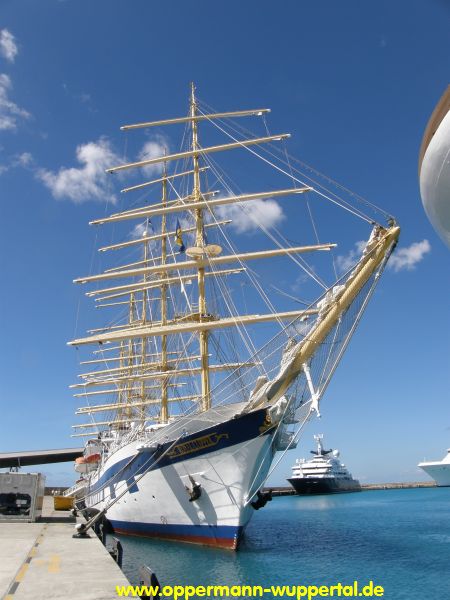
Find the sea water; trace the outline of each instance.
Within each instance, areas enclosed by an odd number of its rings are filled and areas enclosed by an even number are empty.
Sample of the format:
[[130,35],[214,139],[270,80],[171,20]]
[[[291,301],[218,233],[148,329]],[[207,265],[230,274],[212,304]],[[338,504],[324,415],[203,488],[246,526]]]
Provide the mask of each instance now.
[[245,538],[238,552],[234,552],[186,544],[120,536],[124,551],[123,570],[132,583],[139,583],[138,568],[146,563],[156,573],[161,585],[263,585],[333,585],[339,582],[346,586],[358,580],[360,587],[371,581],[384,588],[384,600],[450,600],[450,488],[425,488],[421,489],[384,490],[332,495],[278,497],[255,513],[246,531]]

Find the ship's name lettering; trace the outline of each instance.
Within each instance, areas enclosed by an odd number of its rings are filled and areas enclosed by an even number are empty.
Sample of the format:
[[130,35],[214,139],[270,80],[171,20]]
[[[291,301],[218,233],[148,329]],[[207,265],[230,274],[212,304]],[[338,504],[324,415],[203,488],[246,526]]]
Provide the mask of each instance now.
[[220,440],[224,438],[228,439],[229,435],[225,433],[220,434],[214,433],[180,444],[176,445],[168,454],[169,457],[176,457],[201,450],[207,448],[212,447],[218,444]]

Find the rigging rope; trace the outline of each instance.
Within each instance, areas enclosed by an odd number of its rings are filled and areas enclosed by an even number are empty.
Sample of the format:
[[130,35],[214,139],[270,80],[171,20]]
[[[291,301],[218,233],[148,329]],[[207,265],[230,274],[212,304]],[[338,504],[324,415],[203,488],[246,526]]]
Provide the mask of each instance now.
[[[336,181],[304,162],[295,157],[290,155],[290,160],[300,165],[320,177],[344,191],[361,203],[371,208],[373,211],[383,215],[386,220],[393,219],[392,215],[383,209]],[[227,123],[231,130],[253,136],[253,132],[239,124],[239,123],[228,118]],[[296,169],[294,170],[312,181],[343,202],[349,204],[333,192],[307,175]],[[208,111],[214,113],[218,111],[205,102],[199,100],[199,104],[205,107],[206,113],[200,110],[201,114],[207,116]],[[276,153],[280,156],[281,152],[277,146],[273,144],[268,144],[275,152],[275,154],[268,152],[267,153],[275,157]],[[265,114],[261,115],[267,132],[269,131],[267,126]],[[225,123],[223,119],[218,119],[219,122]]]

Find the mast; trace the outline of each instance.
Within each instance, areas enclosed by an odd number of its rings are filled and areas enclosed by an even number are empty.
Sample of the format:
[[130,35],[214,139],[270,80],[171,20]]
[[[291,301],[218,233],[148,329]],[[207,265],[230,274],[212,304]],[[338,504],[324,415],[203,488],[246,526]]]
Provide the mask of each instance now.
[[[142,303],[141,320],[144,325],[147,321],[147,300],[148,290],[144,289],[142,292]],[[147,353],[147,339],[144,335],[141,340],[141,360],[140,358],[141,365],[146,361],[145,357]],[[145,382],[141,380],[140,385],[140,393],[139,395],[142,403],[145,399],[146,394],[145,387]],[[145,265],[148,266],[148,242],[143,245],[143,260]],[[128,414],[128,418],[131,418],[131,412],[133,408],[129,406]],[[148,279],[148,275],[143,278],[144,284]],[[145,233],[147,236],[147,229]],[[148,225],[148,219],[147,221],[147,227]]]
[[[130,327],[135,321],[135,313],[136,309],[135,294],[133,291],[130,295],[129,315],[129,319]],[[125,414],[127,419],[131,418],[133,409],[130,406],[130,397],[133,398],[134,388],[131,384],[131,390],[126,392],[126,407]],[[128,347],[127,362],[131,372],[134,362],[134,349],[133,340],[129,339],[128,342]],[[143,294],[143,311],[146,311],[145,304],[145,297]],[[142,316],[142,320],[144,321],[144,313]],[[142,338],[142,345],[144,342],[144,338]],[[145,255],[145,249],[144,251],[144,257]],[[123,423],[120,420],[119,423]],[[142,293],[145,294],[146,292]]]
[[[168,377],[162,378],[161,395],[160,422],[165,424],[168,419]],[[167,255],[166,217],[163,213],[161,227],[161,264],[165,264]],[[167,283],[161,282],[161,323],[167,325]],[[167,339],[167,334],[161,337],[161,371],[166,371],[168,366]],[[162,206],[165,207],[167,203],[167,179],[166,166],[164,162],[164,174],[162,182]],[[162,272],[159,279],[164,280],[165,275]]]
[[[120,406],[117,412],[117,416],[120,420],[126,416],[124,410],[123,404],[126,399],[127,390],[126,389],[126,384],[124,384],[119,386],[118,391],[118,402]],[[120,348],[119,355],[120,359],[119,361],[120,367],[125,367],[125,354],[124,350],[125,346],[125,342],[121,340],[120,344]],[[129,310],[131,314],[131,296],[130,298],[130,303]]]
[[[161,385],[160,413],[159,420],[160,423],[167,423],[168,419],[168,393],[169,383],[167,377],[163,377]],[[163,272],[160,275],[160,297],[161,325],[167,325],[167,284],[164,280],[165,276]],[[142,305],[141,321],[144,326],[148,321],[147,302],[149,289],[145,288],[149,278],[149,274],[144,274],[142,285]],[[167,235],[166,214],[163,214],[161,224],[161,264],[165,266],[167,255]],[[161,337],[161,360],[158,365],[160,372],[166,372],[169,368],[167,341],[167,334]],[[164,162],[163,171],[163,176],[160,180],[162,187],[162,200],[161,205],[164,209],[167,205],[167,178],[166,165]],[[148,337],[144,335],[141,339],[141,351],[140,372],[145,366],[146,357],[148,354]],[[146,383],[144,379],[141,379],[140,386],[140,402],[142,406],[146,406]],[[144,243],[143,263],[147,268],[149,261],[149,256],[148,241]],[[148,237],[148,233],[147,228],[143,236]],[[142,409],[142,417],[144,420],[144,413],[145,409]],[[127,414],[128,418],[131,418],[131,414]],[[139,405],[133,402],[134,407]],[[147,227],[149,222],[147,219]]]
[[[194,180],[194,188],[192,194],[195,202],[201,202],[201,197],[200,179],[199,168],[198,141],[198,128],[196,118],[197,108],[195,94],[195,86],[192,81],[191,88],[190,114],[192,121],[192,141]],[[199,339],[201,362],[201,386],[202,408],[203,412],[211,407],[210,388],[208,361],[208,330],[199,331]],[[198,271],[199,319],[201,323],[206,313],[205,282],[205,267],[198,265]],[[195,210],[196,240],[196,247],[200,248],[204,248],[203,215],[203,210],[200,208]]]
[[[216,192],[201,190],[201,173],[209,167],[200,165],[203,154],[247,147],[285,139],[288,134],[247,139],[210,147],[202,147],[199,142],[198,125],[200,121],[229,116],[245,116],[262,114],[267,109],[203,115],[195,95],[195,85],[191,83],[188,117],[125,126],[129,129],[165,124],[187,122],[191,128],[190,148],[175,154],[168,154],[106,169],[110,172],[162,163],[164,173],[156,179],[124,188],[123,193],[162,183],[161,201],[129,209],[90,222],[95,225],[147,218],[147,226],[142,237],[101,247],[100,252],[130,248],[143,244],[139,252],[140,260],[108,269],[102,273],[76,279],[75,282],[84,284],[115,279],[125,280],[118,285],[89,291],[86,295],[98,302],[118,298],[129,301],[106,302],[98,307],[129,304],[128,317],[100,329],[88,330],[92,336],[71,341],[70,345],[105,344],[96,354],[101,353],[102,358],[84,362],[97,365],[94,371],[78,375],[85,381],[69,387],[83,390],[76,397],[99,396],[117,392],[115,403],[99,404],[81,409],[77,414],[92,414],[116,410],[116,418],[112,421],[76,426],[82,428],[104,425],[126,431],[132,421],[140,420],[142,425],[150,419],[163,424],[169,422],[169,405],[174,402],[187,401],[196,402],[202,412],[212,407],[210,373],[225,371],[237,372],[244,368],[253,368],[262,362],[215,363],[209,357],[209,331],[226,329],[275,321],[293,322],[313,316],[317,319],[305,338],[290,351],[289,362],[284,361],[279,374],[251,394],[247,410],[278,401],[302,371],[309,377],[309,363],[317,349],[355,299],[364,285],[390,252],[398,236],[397,227],[380,231],[376,248],[364,253],[357,267],[325,310],[313,304],[307,309],[278,313],[271,304],[269,313],[244,314],[224,316],[210,314],[207,305],[205,282],[208,276],[216,277],[246,271],[243,262],[280,257],[294,258],[298,254],[327,251],[335,247],[334,243],[294,246],[277,243],[278,247],[223,255],[221,246],[208,244],[205,229],[228,224],[230,220],[204,223],[204,213],[229,204],[238,205],[255,201],[303,194],[314,190],[308,186],[215,197]],[[181,261],[168,245],[168,237],[180,234],[178,223],[175,232],[167,224],[167,215],[170,219],[181,211],[193,216],[192,226],[184,228],[183,232],[193,232],[195,240]],[[169,290],[197,276],[198,304],[178,314],[173,305],[169,311]],[[192,193],[169,200],[168,185],[173,179],[192,175]],[[186,334],[198,340],[199,352],[168,351],[170,335],[182,340]],[[201,391],[195,395],[169,396],[170,389],[189,384],[184,381],[172,383],[178,379],[193,378],[197,381],[201,376]],[[166,163],[192,158],[192,169],[167,175]],[[148,232],[149,219],[161,216],[161,230]],[[160,256],[154,256],[149,243],[161,239]],[[240,262],[240,267],[219,270],[222,264]],[[160,301],[159,315],[150,308],[150,301]],[[151,405],[160,411],[149,418],[146,407]],[[103,352],[118,352],[104,358]],[[154,296],[154,288],[159,289],[160,297]],[[147,360],[151,357],[156,357],[153,363]],[[154,380],[159,385],[149,385]]]

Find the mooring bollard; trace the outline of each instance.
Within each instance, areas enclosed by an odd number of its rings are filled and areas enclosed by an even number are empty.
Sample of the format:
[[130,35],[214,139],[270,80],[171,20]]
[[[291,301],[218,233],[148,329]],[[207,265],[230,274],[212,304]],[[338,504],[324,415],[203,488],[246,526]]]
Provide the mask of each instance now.
[[112,540],[112,547],[110,551],[109,551],[112,558],[113,558],[120,568],[122,568],[123,548],[121,543],[117,538],[113,537]]
[[[157,578],[155,574],[150,567],[144,565],[140,567],[139,572],[140,585],[149,588],[149,593],[145,595],[140,596],[141,600],[154,599],[160,599],[161,595],[160,591],[161,587]],[[159,593],[153,594],[150,593],[151,588],[157,588]]]

